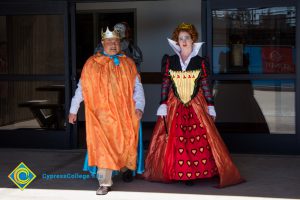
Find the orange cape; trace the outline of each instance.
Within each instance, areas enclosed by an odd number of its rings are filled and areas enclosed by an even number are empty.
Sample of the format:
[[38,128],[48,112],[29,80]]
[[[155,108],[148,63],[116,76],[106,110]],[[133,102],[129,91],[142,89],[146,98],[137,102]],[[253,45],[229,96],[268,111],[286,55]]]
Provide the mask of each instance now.
[[[203,95],[201,89],[198,94],[190,103],[193,107],[196,113],[203,121],[201,121],[206,127],[207,131],[207,135],[208,141],[211,147],[212,153],[216,163],[218,169],[220,180],[219,187],[224,187],[240,183],[244,181],[241,177],[239,172],[237,168],[233,162],[227,148],[218,132],[215,125],[213,121],[207,112],[207,103]],[[164,179],[163,170],[165,151],[167,146],[166,137],[166,128],[163,119],[158,116],[158,120],[155,126],[148,153],[146,157],[145,164],[145,168],[144,177],[146,180],[155,181],[170,182]],[[168,107],[168,114],[166,118],[166,122],[168,133],[171,128],[171,120],[175,118],[175,113],[176,109],[181,102],[175,96],[171,89],[168,99],[167,103]]]
[[136,167],[139,122],[135,113],[135,105],[133,99],[133,95],[135,80],[138,75],[134,62],[129,58],[125,56],[119,57],[120,62],[119,66],[115,66],[112,58],[99,54],[90,57],[85,64],[81,76],[81,81],[85,107],[86,129],[86,135],[88,155],[88,162],[89,166],[95,166],[106,169],[119,170],[124,167],[134,170]]

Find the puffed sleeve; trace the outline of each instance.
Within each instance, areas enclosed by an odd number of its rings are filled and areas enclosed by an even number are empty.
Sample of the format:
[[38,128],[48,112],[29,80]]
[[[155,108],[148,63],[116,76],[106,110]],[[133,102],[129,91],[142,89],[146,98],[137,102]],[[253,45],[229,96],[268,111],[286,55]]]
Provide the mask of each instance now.
[[208,62],[205,59],[201,58],[201,71],[200,84],[204,95],[208,105],[214,105],[214,101],[211,88],[209,83],[209,75],[210,75]]
[[167,54],[163,56],[161,64],[162,81],[161,90],[161,99],[160,104],[165,104],[167,100],[170,87],[170,83],[169,70],[170,60],[168,55]]

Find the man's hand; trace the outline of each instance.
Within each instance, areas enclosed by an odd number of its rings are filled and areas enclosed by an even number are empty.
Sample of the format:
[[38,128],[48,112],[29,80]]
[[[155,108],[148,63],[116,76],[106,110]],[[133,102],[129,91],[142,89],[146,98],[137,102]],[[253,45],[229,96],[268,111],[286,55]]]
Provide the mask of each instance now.
[[75,114],[70,113],[68,117],[69,119],[69,123],[74,124],[76,123],[77,119],[77,115]]
[[140,109],[136,109],[135,112],[138,119],[139,121],[142,117],[143,113]]

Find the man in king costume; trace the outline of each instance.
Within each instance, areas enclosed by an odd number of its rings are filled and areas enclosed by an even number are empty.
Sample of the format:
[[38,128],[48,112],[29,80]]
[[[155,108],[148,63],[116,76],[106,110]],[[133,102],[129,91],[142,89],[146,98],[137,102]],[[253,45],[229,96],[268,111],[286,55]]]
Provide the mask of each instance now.
[[100,186],[96,193],[98,195],[106,195],[111,189],[112,183],[112,174],[113,170],[121,171],[136,170],[137,166],[137,154],[139,134],[139,121],[142,116],[145,104],[145,100],[143,88],[134,61],[130,58],[120,52],[120,38],[119,33],[115,30],[111,32],[107,27],[106,32],[101,33],[103,47],[104,51],[90,57],[86,62],[83,68],[76,93],[72,100],[69,117],[69,122],[73,124],[77,121],[77,114],[80,102],[84,99],[85,107],[86,131],[86,135],[88,155],[88,167],[97,167],[97,176]]

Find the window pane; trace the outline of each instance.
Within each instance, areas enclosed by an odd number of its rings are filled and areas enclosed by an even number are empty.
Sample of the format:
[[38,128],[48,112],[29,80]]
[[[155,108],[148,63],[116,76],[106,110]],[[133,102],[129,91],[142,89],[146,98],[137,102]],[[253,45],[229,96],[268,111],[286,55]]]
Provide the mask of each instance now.
[[63,15],[27,15],[25,16],[0,16],[0,74],[27,74],[31,75],[38,74],[64,74],[64,20]]
[[216,10],[212,11],[213,21],[213,71],[215,74],[224,73],[229,74],[240,73],[249,74],[247,73],[268,74],[288,73],[295,74],[295,69],[296,52],[295,45],[296,21],[296,11],[295,7],[273,7],[269,8],[257,8],[235,9]]
[[18,81],[12,82],[0,81],[0,130],[10,130],[27,128],[44,129],[65,129],[65,125],[64,93],[65,89],[62,82],[45,81],[41,82],[27,81]]
[[291,80],[265,80],[261,81],[216,81],[214,89],[215,95],[215,104],[217,115],[216,122],[220,132],[241,133],[255,133],[278,134],[295,134],[295,82]]

